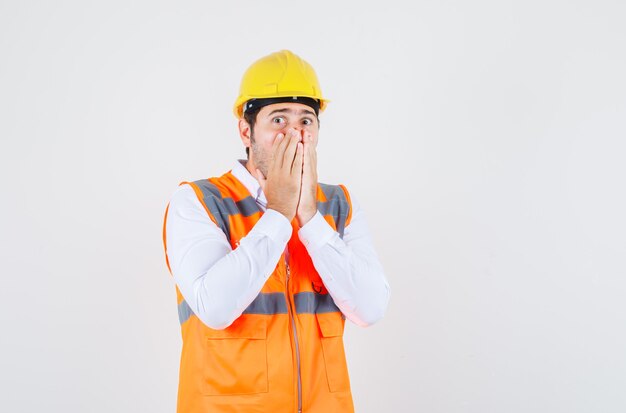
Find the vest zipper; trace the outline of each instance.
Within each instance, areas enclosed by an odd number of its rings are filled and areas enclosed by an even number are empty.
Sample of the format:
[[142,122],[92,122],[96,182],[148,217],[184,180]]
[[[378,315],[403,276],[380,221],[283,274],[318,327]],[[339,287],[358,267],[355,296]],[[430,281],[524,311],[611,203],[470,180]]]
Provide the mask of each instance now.
[[294,312],[291,301],[291,295],[289,289],[290,272],[290,268],[288,263],[286,263],[287,279],[286,287],[287,289],[287,299],[289,306],[290,311],[290,315],[294,337],[296,352],[297,368],[298,402],[298,413],[302,412],[301,370],[300,365],[300,357],[298,341],[295,320],[294,316]]

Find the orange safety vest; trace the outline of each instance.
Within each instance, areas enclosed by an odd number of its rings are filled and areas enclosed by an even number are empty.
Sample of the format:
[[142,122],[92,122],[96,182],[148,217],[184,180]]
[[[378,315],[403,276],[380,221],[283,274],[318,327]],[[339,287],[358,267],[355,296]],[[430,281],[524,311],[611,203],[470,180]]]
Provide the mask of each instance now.
[[[283,254],[276,267],[256,298],[230,326],[222,330],[210,329],[195,316],[176,286],[179,317],[183,342],[180,366],[177,413],[259,412],[350,413],[354,411],[343,341],[345,318],[330,296],[297,234],[298,226],[294,219],[292,236],[288,243],[289,259],[288,265]],[[239,240],[246,236],[264,213],[242,183],[230,171],[220,177],[181,183],[190,185],[212,220],[226,235],[233,249],[237,247]],[[330,226],[342,236],[345,228],[350,222],[352,209],[348,191],[342,186],[319,184],[317,191],[318,209]],[[163,230],[166,261],[165,227],[167,208]]]

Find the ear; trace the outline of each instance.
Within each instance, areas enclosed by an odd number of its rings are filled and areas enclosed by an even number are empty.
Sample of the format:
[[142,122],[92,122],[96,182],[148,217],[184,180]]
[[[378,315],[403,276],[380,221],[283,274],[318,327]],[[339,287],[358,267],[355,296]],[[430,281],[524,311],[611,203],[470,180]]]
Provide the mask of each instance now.
[[246,119],[239,119],[238,124],[239,134],[242,141],[245,147],[247,148],[251,147],[251,142],[250,138],[251,134],[251,130],[250,126],[247,121],[244,120]]

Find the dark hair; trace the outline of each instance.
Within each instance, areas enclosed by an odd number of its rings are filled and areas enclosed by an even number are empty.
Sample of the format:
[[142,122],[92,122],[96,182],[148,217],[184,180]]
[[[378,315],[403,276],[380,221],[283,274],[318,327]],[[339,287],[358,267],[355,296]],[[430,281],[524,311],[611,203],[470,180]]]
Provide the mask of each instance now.
[[[261,108],[262,107],[257,107],[259,108],[253,109],[243,113],[243,117],[245,121],[249,124],[250,128],[250,132],[251,140],[252,142],[254,139],[254,132],[253,132],[256,121],[257,116]],[[246,153],[248,160],[249,158],[249,154],[250,148],[246,146]]]

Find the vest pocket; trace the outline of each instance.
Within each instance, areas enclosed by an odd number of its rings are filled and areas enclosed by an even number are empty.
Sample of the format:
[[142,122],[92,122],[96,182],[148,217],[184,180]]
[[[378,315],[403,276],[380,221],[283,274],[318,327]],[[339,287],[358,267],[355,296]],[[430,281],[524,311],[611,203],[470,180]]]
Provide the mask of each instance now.
[[319,324],[321,336],[320,337],[329,388],[330,392],[350,391],[349,377],[343,341],[344,321],[340,312],[334,312],[332,313],[317,313],[316,316]]
[[266,335],[266,320],[257,318],[249,319],[244,314],[230,326],[223,330],[207,329],[205,361],[204,366],[197,366],[205,372],[202,386],[204,395],[238,395],[262,393],[268,392],[267,348]]

